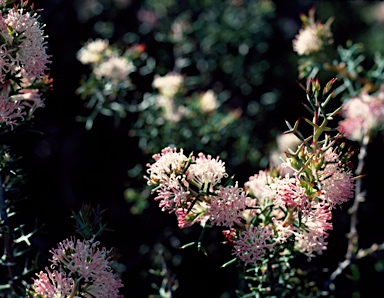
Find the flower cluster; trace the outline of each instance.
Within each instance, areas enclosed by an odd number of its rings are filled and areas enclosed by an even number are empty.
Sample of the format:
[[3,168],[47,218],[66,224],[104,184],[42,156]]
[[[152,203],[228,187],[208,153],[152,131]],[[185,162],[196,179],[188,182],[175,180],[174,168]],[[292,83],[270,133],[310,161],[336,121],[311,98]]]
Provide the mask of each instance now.
[[144,49],[143,47],[137,47],[137,46],[127,49],[126,52],[122,53],[116,48],[109,45],[109,40],[98,39],[87,41],[81,49],[77,53],[77,59],[82,63],[91,66],[93,75],[99,80],[104,80],[104,83],[115,84],[121,84],[128,87],[131,83],[129,74],[136,70],[132,60],[133,56],[140,54]]
[[324,24],[320,23],[316,23],[314,17],[314,10],[311,10],[309,16],[301,15],[301,18],[303,22],[303,27],[296,36],[296,38],[293,42],[293,50],[299,55],[304,55],[304,56],[319,52],[323,49],[326,44],[332,43],[332,33],[330,30],[330,25],[332,20]]
[[37,276],[32,286],[33,292],[33,297],[42,297],[46,298],[59,297],[97,297],[101,298],[108,297],[123,297],[118,294],[120,288],[123,286],[120,279],[113,273],[111,267],[110,252],[104,247],[100,247],[99,242],[92,240],[76,240],[74,237],[60,242],[57,248],[51,250],[52,256],[50,268],[45,268],[45,272],[42,271],[36,274]]
[[[298,161],[295,157],[287,158],[286,163],[281,167],[290,166],[295,173],[291,175],[273,177],[269,171],[261,171],[250,178],[245,184],[245,188],[256,200],[260,210],[268,209],[267,215],[272,218],[273,225],[277,234],[277,241],[284,244],[290,237],[294,236],[295,248],[309,257],[313,257],[315,252],[319,255],[326,247],[326,240],[328,233],[332,228],[331,220],[332,216],[331,210],[353,197],[354,184],[352,174],[349,170],[342,167],[341,158],[330,148],[323,153],[319,153],[319,157],[315,159],[303,147]],[[299,170],[291,165],[297,163],[305,162],[311,172]],[[257,215],[261,220],[266,220],[264,212]]]
[[177,73],[169,73],[164,76],[155,75],[154,79],[152,84],[154,88],[158,89],[160,95],[165,96],[163,97],[171,98],[176,95],[177,91],[178,92],[182,85],[184,79],[182,78],[184,77]]
[[371,134],[373,130],[379,128],[384,122],[384,92],[379,92],[376,94],[369,95],[368,93],[364,92],[359,95],[360,96],[350,98],[343,107],[342,111],[344,118],[343,120],[339,122],[339,130],[348,138],[352,140],[361,142],[364,136]]
[[12,7],[7,13],[0,16],[0,34],[2,38],[1,51],[1,73],[0,82],[4,83],[8,76],[21,76],[31,81],[35,79],[39,80],[43,78],[47,69],[47,63],[49,63],[49,57],[46,53],[46,45],[43,27],[39,22],[37,13],[28,11],[23,8]]
[[[312,155],[303,147],[300,159],[308,164],[313,163],[307,167],[313,169],[316,163],[317,169],[313,171],[309,179],[305,172],[299,172],[292,166],[293,158],[288,158],[285,166],[291,166],[294,171],[294,175],[278,176],[273,177],[269,171],[262,171],[250,177],[242,189],[238,187],[238,181],[234,185],[222,186],[222,180],[228,176],[225,170],[224,163],[218,158],[214,159],[201,153],[198,158],[184,155],[183,150],[167,147],[162,150],[161,154],[154,155],[155,164],[148,164],[148,176],[146,176],[149,185],[158,185],[155,189],[157,195],[155,199],[159,204],[163,211],[175,212],[181,228],[189,226],[196,222],[204,224],[208,221],[214,225],[237,229],[238,236],[231,239],[235,241],[234,254],[247,263],[254,263],[259,259],[260,253],[272,248],[274,244],[287,242],[290,237],[295,239],[295,248],[310,257],[314,257],[314,252],[321,253],[326,247],[326,239],[332,227],[331,221],[332,215],[331,210],[346,201],[353,196],[354,184],[352,174],[341,165],[339,155],[331,148],[319,154],[318,158],[312,160]],[[256,240],[249,240],[250,235],[256,235],[263,245],[253,246],[249,244]],[[268,224],[259,226],[253,224],[260,221]],[[243,250],[247,247],[252,247],[253,253]],[[317,177],[318,184],[314,183],[313,177]]]
[[12,128],[24,120],[29,120],[36,108],[45,106],[38,91],[45,91],[46,87],[50,85],[51,81],[45,73],[48,69],[49,60],[50,56],[46,53],[47,49],[44,32],[43,31],[44,26],[38,20],[38,14],[32,8],[27,6],[27,3],[22,3],[18,6],[14,6],[7,10],[0,11],[0,125]]
[[[288,149],[284,162],[269,170],[262,170],[250,177],[243,187],[239,187],[239,183],[228,179],[224,161],[202,153],[186,156],[183,149],[167,147],[152,157],[156,162],[147,165],[147,184],[155,187],[153,191],[157,194],[155,198],[162,210],[176,213],[180,228],[188,227],[195,223],[199,223],[204,226],[208,223],[215,226],[222,226],[225,230],[224,235],[228,243],[232,244],[234,256],[246,263],[256,264],[263,256],[282,244],[292,243],[295,250],[311,258],[326,249],[328,233],[332,228],[332,210],[353,197],[355,185],[351,171],[345,163],[345,153],[335,148],[336,140],[339,136],[333,137],[326,135],[324,140],[318,140],[323,132],[328,130],[327,123],[338,110],[325,117],[318,110],[314,112],[313,122],[309,121],[314,127],[314,135],[310,138],[301,140],[295,151]],[[309,81],[308,89],[312,88],[313,94],[309,91],[313,106],[325,105],[318,100],[319,86],[318,80]],[[323,89],[326,94],[334,81],[333,80]],[[323,116],[323,124],[318,123]]]
[[134,85],[131,78],[131,74],[139,69],[136,65],[136,60],[140,60],[145,50],[145,46],[141,44],[132,45],[122,49],[115,45],[111,45],[107,39],[99,39],[89,40],[77,52],[76,57],[81,63],[90,67],[90,74],[82,80],[80,85],[76,92],[82,99],[87,100],[86,106],[93,111],[89,117],[79,117],[79,119],[85,121],[87,130],[91,128],[95,117],[99,114],[103,114],[109,116],[115,116],[116,119],[124,118],[129,107],[125,99],[127,91],[134,89]]

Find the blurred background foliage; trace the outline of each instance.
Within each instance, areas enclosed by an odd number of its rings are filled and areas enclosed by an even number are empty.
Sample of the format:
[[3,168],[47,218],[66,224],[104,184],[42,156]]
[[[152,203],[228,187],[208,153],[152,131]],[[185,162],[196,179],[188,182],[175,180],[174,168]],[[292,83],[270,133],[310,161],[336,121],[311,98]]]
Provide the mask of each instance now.
[[[44,9],[41,17],[46,26],[50,53],[52,57],[51,75],[54,89],[46,95],[45,108],[37,111],[33,126],[45,134],[24,139],[19,154],[24,157],[20,162],[27,176],[26,190],[29,194],[28,216],[46,224],[31,240],[36,250],[40,251],[42,266],[51,246],[74,233],[70,210],[78,210],[83,202],[107,208],[108,227],[113,230],[101,236],[106,246],[116,246],[121,256],[116,266],[125,286],[123,294],[127,297],[146,297],[160,292],[150,284],[161,286],[163,265],[176,278],[174,297],[236,297],[235,289],[247,290],[241,267],[219,267],[232,258],[229,247],[220,244],[222,233],[218,230],[207,230],[203,241],[208,253],[208,258],[194,248],[179,250],[180,246],[197,239],[201,231],[196,226],[179,231],[175,217],[161,211],[153,201],[142,177],[151,155],[171,144],[184,148],[187,153],[202,151],[225,159],[228,173],[241,183],[268,165],[269,156],[275,148],[276,137],[286,129],[285,120],[292,122],[307,112],[301,105],[305,95],[298,85],[297,55],[292,51],[292,41],[301,26],[299,15],[316,6],[317,17],[325,22],[331,16],[335,17],[332,27],[335,44],[345,45],[349,39],[363,44],[369,58],[377,51],[383,53],[383,7],[380,2],[353,1],[341,2],[336,1],[208,0],[195,1],[115,0],[35,0],[35,7]],[[178,95],[178,104],[190,107],[190,116],[176,123],[158,121],[162,111],[153,105],[139,112],[130,110],[116,127],[113,117],[98,115],[89,131],[76,118],[91,112],[76,90],[91,71],[76,59],[76,53],[88,39],[104,38],[121,47],[144,43],[146,56],[138,71],[130,74],[134,87],[123,96],[128,107],[136,106],[157,92],[152,85],[155,75],[165,75],[173,71],[186,77],[182,93]],[[379,156],[383,148],[383,138],[378,136],[370,145],[365,172],[371,177],[366,183],[369,192],[361,210],[360,239],[362,247],[382,241],[384,237],[377,232],[383,226],[379,219],[383,200],[378,200],[380,180],[374,173],[384,162]],[[378,254],[359,263],[336,283],[335,297],[363,296],[371,291],[384,292],[379,282],[383,277],[382,255]],[[319,289],[323,287],[328,276],[325,267],[331,272],[344,257],[349,218],[344,210],[335,210],[334,227],[329,239],[329,250],[308,264],[305,259],[296,260],[300,266],[314,273]],[[191,104],[203,91],[214,90],[220,105],[213,114],[201,114],[198,107]],[[222,119],[230,119],[221,126]]]

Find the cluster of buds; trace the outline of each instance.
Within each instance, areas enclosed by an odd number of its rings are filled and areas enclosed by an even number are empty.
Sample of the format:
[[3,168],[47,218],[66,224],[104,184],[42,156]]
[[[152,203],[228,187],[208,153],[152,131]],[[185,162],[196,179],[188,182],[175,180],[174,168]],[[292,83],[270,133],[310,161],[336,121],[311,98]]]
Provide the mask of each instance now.
[[[250,177],[241,189],[238,182],[228,179],[224,161],[202,153],[186,156],[182,149],[168,147],[153,156],[155,163],[147,165],[147,185],[157,186],[152,190],[158,194],[155,198],[162,210],[176,214],[180,228],[188,227],[195,223],[199,223],[204,226],[208,224],[225,227],[223,233],[228,243],[232,245],[234,255],[246,263],[255,264],[262,259],[263,255],[271,251],[277,246],[293,241],[295,250],[312,257],[326,249],[328,232],[332,229],[332,209],[350,199],[354,191],[354,178],[345,161],[349,157],[335,149],[336,142],[340,135],[332,136],[322,134],[329,131],[328,122],[340,109],[328,114],[323,110],[331,98],[330,90],[334,80],[328,83],[321,94],[319,81],[309,80],[306,90],[310,104],[308,108],[313,114],[313,121],[305,119],[313,128],[313,135],[304,139],[297,130],[298,121],[289,132],[297,135],[301,142],[296,151],[290,149],[280,168],[262,171]],[[291,171],[285,171],[288,166]],[[322,94],[323,100],[319,99]]]
[[6,128],[19,124],[24,120],[29,120],[36,109],[44,106],[43,101],[39,92],[46,91],[51,84],[51,80],[45,73],[48,69],[47,64],[50,64],[50,56],[46,53],[47,47],[43,30],[44,26],[39,21],[38,11],[34,10],[33,5],[29,6],[27,1],[8,8],[7,3],[12,1],[0,1],[0,112],[0,125]]
[[37,273],[30,294],[34,297],[42,298],[63,297],[88,297],[113,298],[124,297],[119,295],[119,288],[123,287],[120,279],[112,271],[111,266],[111,250],[108,250],[104,247],[100,247],[100,243],[94,239],[88,240],[80,240],[73,237],[59,243],[57,248],[50,251],[52,255],[51,264],[50,268],[46,267],[44,271]]

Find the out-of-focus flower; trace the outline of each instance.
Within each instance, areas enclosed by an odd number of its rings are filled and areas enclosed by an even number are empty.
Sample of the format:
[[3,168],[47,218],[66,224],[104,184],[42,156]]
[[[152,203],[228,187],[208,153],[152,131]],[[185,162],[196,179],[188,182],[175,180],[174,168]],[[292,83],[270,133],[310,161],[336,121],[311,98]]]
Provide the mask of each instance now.
[[105,78],[109,80],[114,83],[128,83],[129,85],[130,80],[128,75],[136,69],[132,62],[122,57],[111,57],[97,65],[94,70],[94,73],[97,79]]
[[332,33],[330,30],[331,19],[325,24],[315,22],[314,11],[315,10],[311,10],[309,14],[309,18],[303,15],[301,17],[304,23],[303,29],[301,28],[293,41],[293,50],[299,54],[297,55],[308,55],[313,53],[318,52],[323,49],[324,45],[332,43]]
[[84,44],[84,46],[77,52],[76,56],[79,61],[84,64],[92,64],[96,63],[100,61],[104,52],[105,51],[106,51],[109,45],[109,41],[104,39],[97,39],[95,40],[90,40]]
[[273,236],[273,229],[269,226],[247,226],[245,230],[241,232],[238,239],[233,247],[233,254],[245,263],[245,267],[248,263],[255,264],[261,260],[261,256],[269,250],[274,248],[274,242],[272,242]]
[[374,95],[370,95],[364,92],[359,95],[348,100],[341,110],[345,120],[340,121],[338,129],[348,138],[352,140],[361,142],[365,134],[370,134],[372,130],[377,128],[384,123],[384,92],[380,92]]
[[186,108],[182,106],[177,106],[174,99],[171,97],[167,97],[162,95],[158,95],[157,98],[156,105],[161,108],[162,112],[162,117],[166,120],[174,123],[179,122],[186,113]]
[[380,2],[373,4],[373,10],[374,14],[373,14],[376,21],[380,23],[384,23],[384,3]]
[[164,76],[155,75],[153,83],[153,87],[158,89],[160,95],[164,96],[165,97],[171,98],[176,95],[182,85],[183,81],[184,81],[183,76],[177,73],[169,73]]
[[220,105],[217,99],[217,96],[212,89],[207,91],[202,93],[199,98],[199,105],[202,111],[206,113],[209,113],[215,111]]
[[299,54],[300,55],[308,55],[312,53],[317,52],[321,50],[323,45],[323,41],[319,36],[316,27],[309,27],[300,29],[299,34],[296,35],[296,39],[293,42],[293,50]]

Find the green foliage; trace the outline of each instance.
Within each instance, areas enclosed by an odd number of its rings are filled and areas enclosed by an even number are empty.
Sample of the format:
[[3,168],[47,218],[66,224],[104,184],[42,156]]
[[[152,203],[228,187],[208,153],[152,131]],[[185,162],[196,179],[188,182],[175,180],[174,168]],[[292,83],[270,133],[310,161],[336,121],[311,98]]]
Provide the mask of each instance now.
[[21,191],[24,180],[24,176],[22,171],[18,164],[19,159],[11,154],[9,147],[4,145],[0,147],[0,245],[4,249],[3,254],[0,260],[0,289],[9,297],[20,297],[25,290],[23,285],[28,282],[31,276],[31,272],[37,269],[37,256],[30,252],[31,240],[32,236],[41,228],[36,226],[33,228],[29,225],[25,225],[25,221],[24,216],[20,212],[23,208],[24,199]]
[[75,232],[79,234],[83,238],[81,239],[89,240],[93,239],[99,236],[102,232],[106,230],[106,224],[102,224],[102,216],[106,210],[101,210],[99,205],[95,209],[89,204],[83,204],[81,208],[77,213],[73,211],[72,216],[75,221]]
[[[235,94],[249,95],[254,92],[256,87],[262,85],[264,76],[270,67],[265,55],[269,48],[269,40],[272,31],[270,21],[274,14],[274,5],[272,1],[230,1],[209,0],[205,1],[184,1],[181,8],[175,1],[160,2],[152,1],[144,1],[143,7],[155,13],[157,20],[151,32],[158,43],[171,44],[174,58],[174,65],[168,63],[169,57],[159,55],[155,58],[158,62],[159,70],[163,66],[165,70],[171,68],[198,74],[197,83],[203,90],[214,86],[221,91],[226,89]],[[161,54],[160,50],[153,54]]]
[[312,274],[307,270],[292,267],[291,262],[298,256],[293,255],[289,246],[293,244],[292,242],[290,245],[281,246],[275,249],[274,254],[266,255],[262,262],[259,266],[253,266],[252,268],[246,269],[244,278],[247,284],[248,290],[237,290],[238,297],[247,298],[253,297],[257,298],[264,297],[298,297],[302,298],[307,297],[325,297],[329,294],[326,292],[322,292],[314,280],[313,271]]

